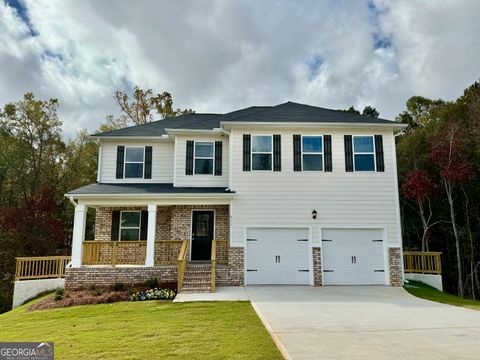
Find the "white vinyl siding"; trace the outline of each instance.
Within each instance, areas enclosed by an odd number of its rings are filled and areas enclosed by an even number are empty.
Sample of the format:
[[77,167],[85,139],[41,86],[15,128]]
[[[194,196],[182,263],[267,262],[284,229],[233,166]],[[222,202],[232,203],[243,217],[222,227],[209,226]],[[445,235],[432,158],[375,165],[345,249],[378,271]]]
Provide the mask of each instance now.
[[[393,138],[392,130],[376,128],[366,129],[348,128],[344,129],[334,128],[308,129],[297,128],[293,130],[261,129],[265,134],[278,133],[282,134],[282,172],[246,172],[242,170],[243,141],[242,134],[253,133],[252,129],[233,129],[232,144],[232,189],[236,194],[231,206],[232,217],[231,246],[245,246],[245,227],[265,226],[280,227],[285,224],[302,227],[307,226],[312,228],[312,241],[315,246],[320,246],[319,235],[319,228],[326,225],[387,227],[386,237],[389,243],[400,246],[400,240],[398,236],[395,179],[396,175],[393,171],[393,156],[392,152]],[[385,166],[385,172],[365,172],[345,173],[344,134],[383,134]],[[301,172],[293,172],[293,134],[300,133],[304,135],[325,133],[332,134],[332,159],[333,171],[321,173],[313,171]],[[317,209],[318,215],[316,220],[312,219],[312,209]],[[261,133],[258,129],[254,133]]]
[[[101,158],[101,167],[99,177],[99,181],[103,183],[173,183],[173,157],[174,141],[143,142],[138,140],[121,141],[115,142],[111,141],[102,141],[102,150],[100,154]],[[139,147],[152,146],[152,179],[134,178],[116,179],[116,172],[117,150],[117,145],[123,145],[126,147]]]
[[[229,170],[228,166],[229,160],[229,140],[228,136],[214,135],[182,135],[175,138],[176,143],[175,147],[176,151],[175,182],[175,186],[180,187],[228,187],[228,180]],[[185,175],[186,149],[186,141],[191,140],[196,143],[201,142],[209,142],[214,144],[215,141],[222,141],[222,176],[208,175],[199,175],[201,174],[189,175]],[[215,146],[213,146],[213,155],[214,151]]]

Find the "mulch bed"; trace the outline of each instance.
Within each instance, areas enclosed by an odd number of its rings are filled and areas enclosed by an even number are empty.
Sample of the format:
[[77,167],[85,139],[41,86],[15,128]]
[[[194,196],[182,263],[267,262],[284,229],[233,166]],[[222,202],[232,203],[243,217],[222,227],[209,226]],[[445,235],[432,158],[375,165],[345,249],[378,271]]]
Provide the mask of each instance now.
[[54,294],[30,306],[27,310],[40,310],[47,309],[68,307],[72,306],[93,304],[110,303],[129,300],[129,291],[120,291],[106,290],[101,294],[97,294],[93,291],[83,290],[77,291],[69,291],[66,297],[60,300],[54,300]]

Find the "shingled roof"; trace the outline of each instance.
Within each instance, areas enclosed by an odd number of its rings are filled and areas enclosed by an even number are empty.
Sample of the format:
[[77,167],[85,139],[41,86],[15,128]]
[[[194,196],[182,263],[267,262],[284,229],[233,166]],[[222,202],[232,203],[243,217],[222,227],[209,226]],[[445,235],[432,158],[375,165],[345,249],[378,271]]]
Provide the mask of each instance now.
[[177,117],[171,117],[141,125],[101,133],[92,135],[94,137],[116,137],[160,136],[166,134],[165,129],[176,129],[209,130],[220,127],[220,123],[237,122],[268,123],[280,122],[287,123],[318,123],[373,124],[394,124],[394,122],[389,120],[354,114],[352,113],[296,103],[292,102],[287,102],[274,106],[254,106],[224,114],[212,114],[198,113],[182,115]]

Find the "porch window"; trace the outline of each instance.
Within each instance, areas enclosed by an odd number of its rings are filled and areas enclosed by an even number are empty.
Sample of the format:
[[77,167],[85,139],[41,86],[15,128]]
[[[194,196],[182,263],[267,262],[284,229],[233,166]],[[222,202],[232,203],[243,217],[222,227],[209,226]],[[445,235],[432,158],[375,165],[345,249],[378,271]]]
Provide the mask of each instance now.
[[195,142],[194,155],[194,164],[195,174],[212,175],[214,171],[214,142]]
[[273,135],[252,135],[252,170],[263,170],[272,171],[273,144]]
[[353,139],[354,169],[356,171],[375,171],[375,152],[374,141],[373,136],[354,136]]
[[140,240],[141,215],[141,211],[121,211],[120,218],[120,240]]
[[145,147],[125,147],[125,170],[124,178],[143,178],[144,170],[144,161],[145,155],[144,157]]

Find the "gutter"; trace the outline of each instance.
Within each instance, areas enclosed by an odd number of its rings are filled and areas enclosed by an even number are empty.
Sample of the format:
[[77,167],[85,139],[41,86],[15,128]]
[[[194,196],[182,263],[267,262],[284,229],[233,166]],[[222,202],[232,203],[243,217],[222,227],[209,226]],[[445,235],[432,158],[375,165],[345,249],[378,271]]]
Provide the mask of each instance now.
[[396,122],[386,123],[368,123],[324,122],[259,122],[251,121],[253,122],[231,121],[221,121],[220,124],[222,128],[226,129],[236,127],[246,126],[255,127],[273,127],[296,128],[300,127],[309,128],[309,127],[314,128],[324,127],[335,128],[370,128],[374,127],[383,128],[397,128],[402,129],[407,127],[409,125],[405,124]]

